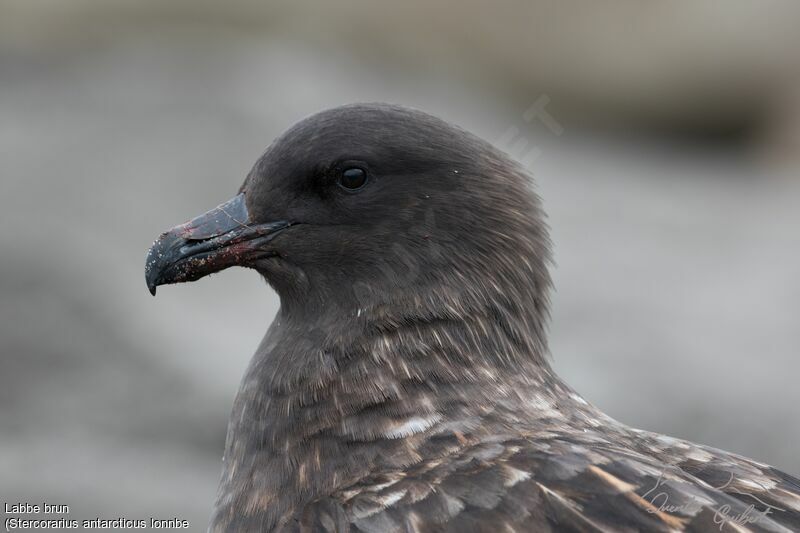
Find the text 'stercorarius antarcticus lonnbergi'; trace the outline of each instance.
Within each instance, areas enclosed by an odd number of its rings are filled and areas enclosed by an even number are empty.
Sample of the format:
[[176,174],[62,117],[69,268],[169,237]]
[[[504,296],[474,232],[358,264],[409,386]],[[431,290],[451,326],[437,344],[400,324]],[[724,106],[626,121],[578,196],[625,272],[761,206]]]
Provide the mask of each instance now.
[[661,531],[800,531],[800,481],[769,466],[719,450],[624,426],[590,405],[556,375],[549,364],[546,338],[551,254],[545,216],[527,173],[500,151],[471,134],[422,112],[388,104],[343,106],[311,116],[292,127],[265,150],[233,200],[160,236],[147,255],[146,281],[153,294],[159,285],[195,280],[234,265],[256,269],[280,295],[281,306],[247,370],[232,411],[224,453],[222,478],[210,527],[211,532],[320,531],[396,532]]

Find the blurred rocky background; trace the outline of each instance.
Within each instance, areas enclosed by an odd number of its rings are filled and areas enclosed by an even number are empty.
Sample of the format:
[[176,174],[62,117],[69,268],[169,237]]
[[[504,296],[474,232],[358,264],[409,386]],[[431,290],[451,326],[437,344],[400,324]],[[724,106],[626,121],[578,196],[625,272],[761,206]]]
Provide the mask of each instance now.
[[800,386],[800,237],[800,5],[795,1],[552,2],[438,3],[278,2],[186,0],[0,0],[0,489],[0,501],[68,503],[72,517],[187,518],[195,531],[205,528],[218,480],[227,416],[243,370],[278,306],[275,294],[251,271],[231,270],[192,286],[166,287],[152,300],[143,283],[143,254],[159,232],[229,198],[270,139],[297,120],[320,109],[352,101],[389,101],[426,109],[499,143],[533,170],[550,216],[557,261],[551,346],[555,367],[588,399],[626,423],[729,449],[800,474]]

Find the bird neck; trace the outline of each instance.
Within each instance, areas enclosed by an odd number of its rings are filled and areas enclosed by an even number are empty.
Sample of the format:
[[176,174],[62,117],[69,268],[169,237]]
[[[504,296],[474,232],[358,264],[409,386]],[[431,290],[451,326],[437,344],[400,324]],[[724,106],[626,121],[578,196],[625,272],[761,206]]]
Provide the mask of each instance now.
[[333,317],[323,312],[312,319],[279,313],[248,368],[235,402],[226,445],[225,465],[218,501],[217,517],[243,509],[252,509],[259,520],[274,523],[286,518],[279,509],[292,509],[298,501],[283,501],[287,493],[303,499],[336,490],[336,483],[371,474],[379,457],[392,457],[400,464],[418,462],[421,443],[445,426],[461,435],[492,417],[497,420],[520,409],[523,396],[546,395],[556,379],[545,359],[546,342],[531,328],[530,317],[516,315],[501,305],[478,306],[450,300],[448,305],[431,305],[435,298],[429,297],[417,307],[409,304],[401,313],[394,307],[378,307]]

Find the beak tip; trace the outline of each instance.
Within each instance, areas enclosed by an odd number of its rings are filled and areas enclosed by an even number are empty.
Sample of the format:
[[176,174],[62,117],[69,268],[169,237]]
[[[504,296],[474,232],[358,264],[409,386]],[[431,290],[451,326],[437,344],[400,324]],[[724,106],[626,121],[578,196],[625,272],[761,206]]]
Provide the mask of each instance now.
[[158,262],[157,258],[159,254],[159,241],[156,241],[148,252],[145,264],[145,281],[148,289],[152,296],[156,296],[156,289],[159,284],[158,275]]

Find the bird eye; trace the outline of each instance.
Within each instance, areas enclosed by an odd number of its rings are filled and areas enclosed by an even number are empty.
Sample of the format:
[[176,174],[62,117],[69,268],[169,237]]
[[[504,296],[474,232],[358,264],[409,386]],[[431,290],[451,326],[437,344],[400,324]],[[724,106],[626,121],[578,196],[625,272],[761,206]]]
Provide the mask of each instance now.
[[367,181],[367,174],[362,168],[354,167],[344,169],[338,179],[338,184],[343,188],[350,191],[354,191],[363,187]]

